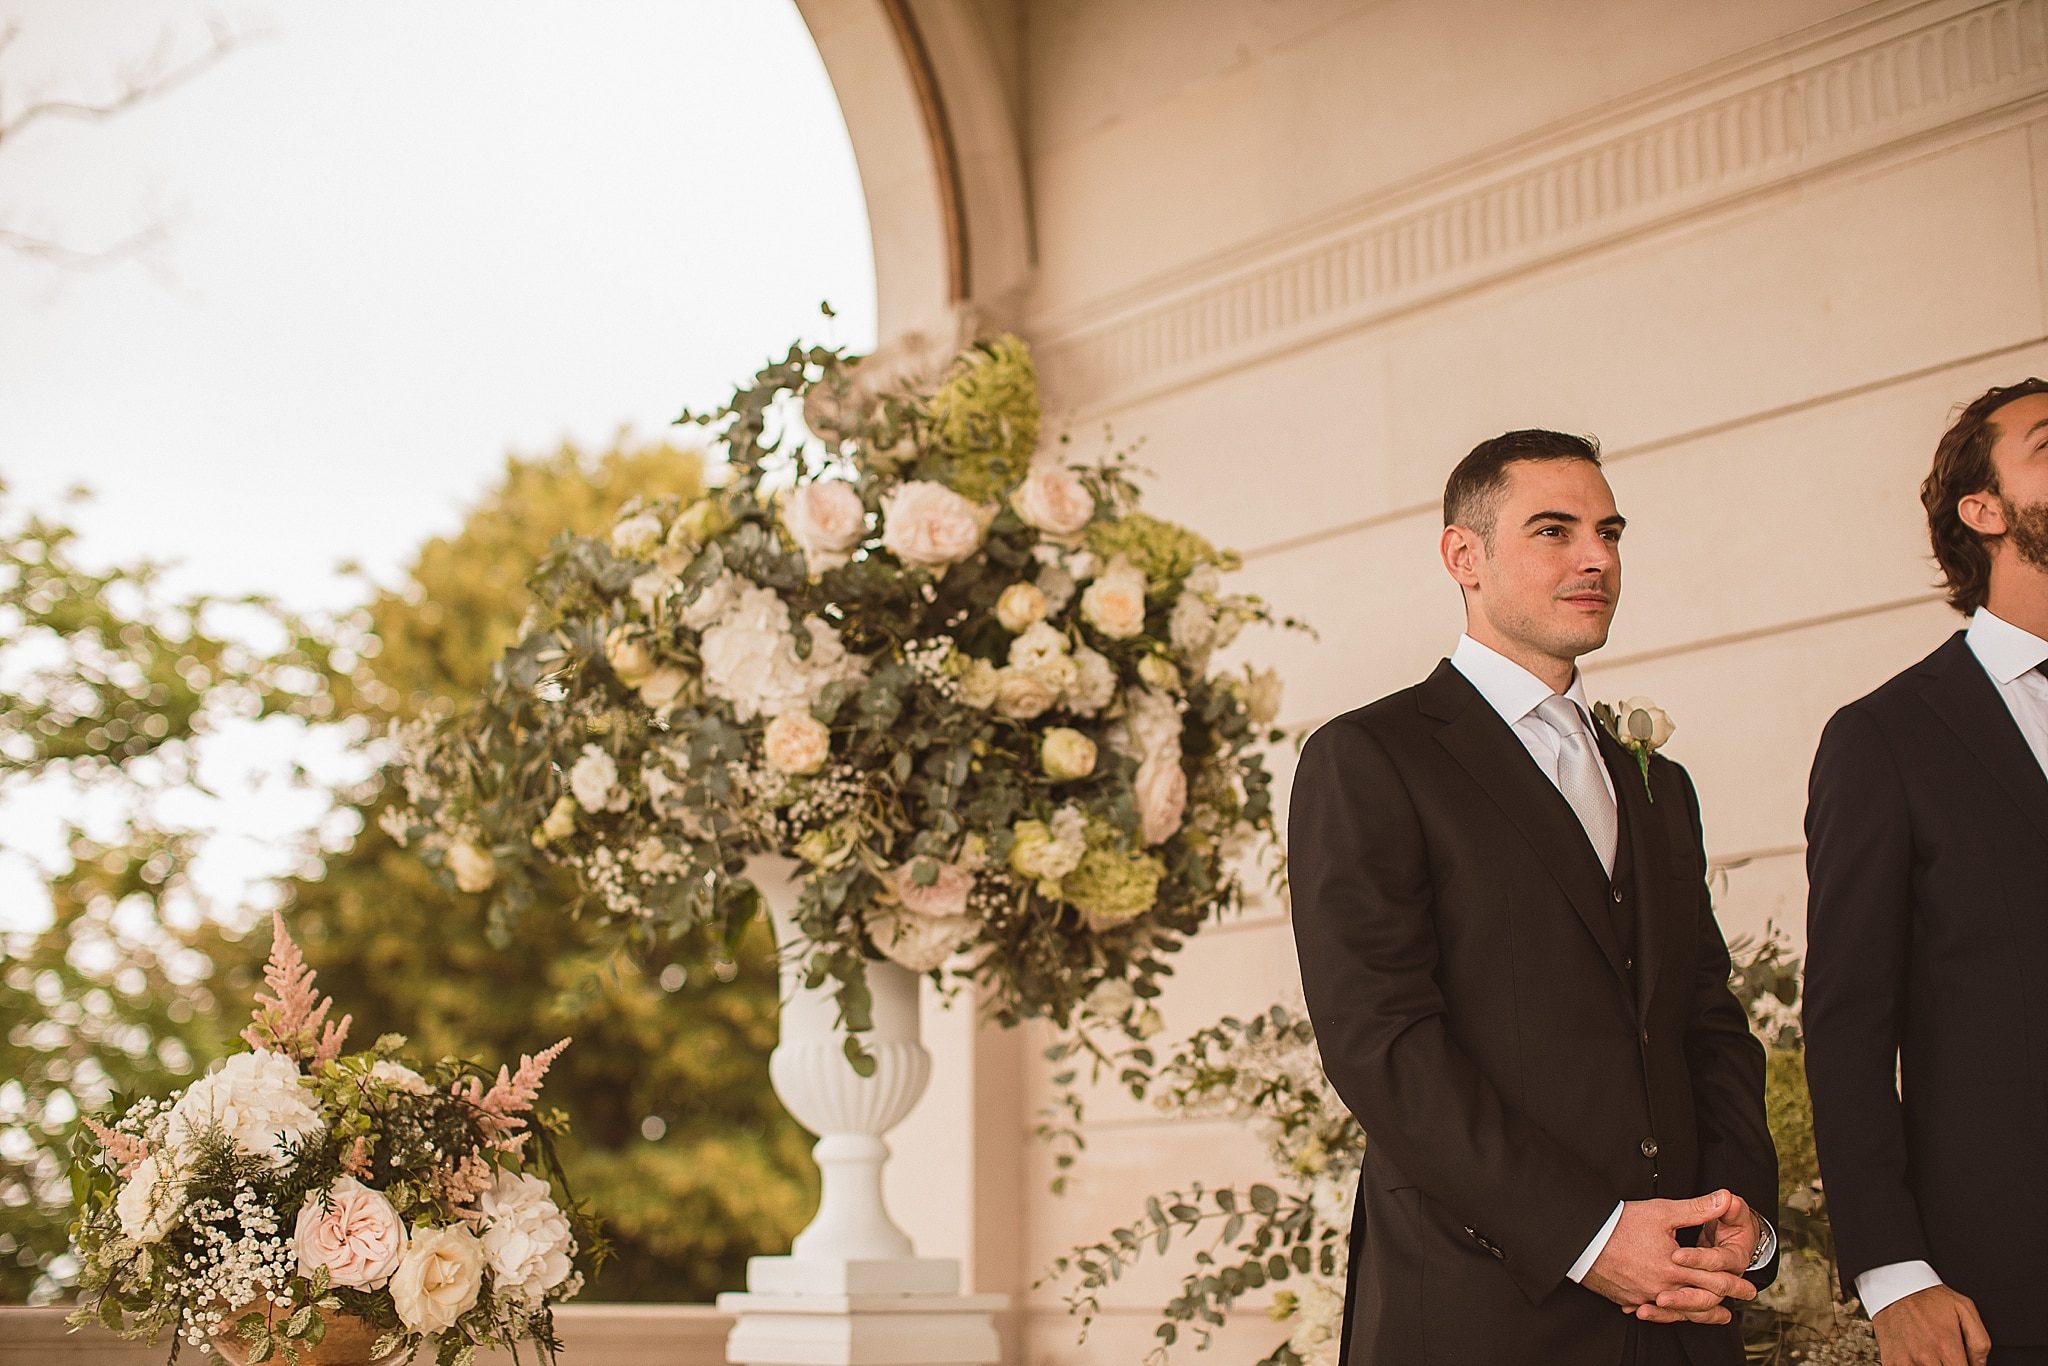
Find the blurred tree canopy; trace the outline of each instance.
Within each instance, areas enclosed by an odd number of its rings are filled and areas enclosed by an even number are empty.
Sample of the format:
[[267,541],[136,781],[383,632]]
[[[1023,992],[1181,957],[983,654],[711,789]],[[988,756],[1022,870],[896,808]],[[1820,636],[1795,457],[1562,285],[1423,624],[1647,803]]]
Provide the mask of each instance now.
[[[0,1299],[49,1298],[65,1281],[65,1151],[79,1109],[96,1110],[112,1094],[170,1090],[232,1046],[268,944],[185,911],[188,865],[203,834],[154,817],[147,794],[193,781],[191,750],[229,721],[281,714],[373,739],[390,721],[461,701],[481,689],[529,603],[523,581],[557,534],[600,532],[629,498],[694,493],[702,474],[694,452],[626,443],[598,456],[567,446],[544,458],[513,458],[455,535],[428,541],[396,588],[371,588],[365,609],[346,622],[310,624],[267,601],[160,600],[149,566],[90,575],[70,564],[67,529],[32,518],[10,522],[0,485],[0,800],[50,780],[114,790],[129,817],[109,831],[69,828],[69,866],[48,873],[52,926],[8,937],[0,988],[0,1261]],[[366,1033],[405,1032],[418,1052],[507,1060],[566,1033],[576,1041],[551,1073],[545,1099],[570,1113],[575,1131],[561,1150],[576,1192],[606,1220],[615,1255],[586,1298],[700,1301],[742,1282],[747,1255],[785,1249],[817,1197],[807,1138],[771,1096],[765,1063],[776,1034],[772,949],[763,930],[733,961],[704,944],[672,945],[651,962],[601,952],[573,918],[529,918],[509,943],[492,943],[479,899],[446,889],[378,827],[383,785],[377,777],[335,792],[337,838],[282,887],[286,915],[322,984]],[[223,611],[255,619],[261,650],[211,623]]]

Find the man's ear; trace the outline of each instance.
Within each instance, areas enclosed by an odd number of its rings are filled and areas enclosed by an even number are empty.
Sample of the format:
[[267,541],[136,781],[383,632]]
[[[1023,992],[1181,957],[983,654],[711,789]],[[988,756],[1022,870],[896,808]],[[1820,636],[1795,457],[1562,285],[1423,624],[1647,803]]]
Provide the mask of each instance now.
[[1983,536],[1994,537],[2005,535],[2009,531],[2001,498],[1991,491],[1981,491],[1965,495],[1957,501],[1958,516],[1965,526]]
[[1485,553],[1483,539],[1472,529],[1453,524],[1444,528],[1440,541],[1440,554],[1447,572],[1463,589],[1476,590],[1479,585],[1479,564]]

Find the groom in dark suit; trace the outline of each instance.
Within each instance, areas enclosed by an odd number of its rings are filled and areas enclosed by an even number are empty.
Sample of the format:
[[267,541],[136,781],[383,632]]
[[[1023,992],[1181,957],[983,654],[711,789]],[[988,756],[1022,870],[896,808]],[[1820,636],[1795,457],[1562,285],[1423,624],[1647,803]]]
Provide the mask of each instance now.
[[1775,1236],[1758,1211],[1776,1206],[1776,1160],[1763,1109],[1764,1054],[1728,984],[1730,961],[1709,903],[1696,795],[1683,769],[1654,755],[1646,773],[1592,720],[1574,661],[1605,642],[1620,590],[1620,517],[1590,441],[1551,432],[1522,430],[1475,447],[1448,480],[1441,559],[1465,596],[1466,635],[1425,682],[1329,720],[1304,743],[1288,815],[1292,913],[1306,998],[1327,1075],[1368,1135],[1353,1230],[1343,1349],[1349,1366],[1739,1366],[1743,1354],[1727,1301],[1748,1299],[1775,1274]]
[[1989,391],[1968,405],[1941,440],[1921,493],[1949,600],[1970,622],[1927,658],[1835,715],[1824,731],[1812,770],[1808,816],[1808,948],[1804,1019],[1816,1138],[1842,1278],[1871,1315],[1886,1366],[2048,1364],[2048,761],[2048,382],[2036,379]]

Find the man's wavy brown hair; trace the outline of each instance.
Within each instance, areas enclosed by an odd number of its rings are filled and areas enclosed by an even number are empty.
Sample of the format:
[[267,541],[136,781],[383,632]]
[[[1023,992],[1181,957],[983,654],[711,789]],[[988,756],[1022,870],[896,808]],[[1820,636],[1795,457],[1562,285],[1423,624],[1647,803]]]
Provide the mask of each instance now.
[[1991,418],[2006,404],[2034,394],[2048,393],[2048,380],[2029,378],[2008,386],[1994,387],[1966,405],[1939,442],[1930,472],[1921,486],[1921,500],[1927,515],[1933,552],[1945,580],[1950,605],[1967,616],[1985,604],[1988,593],[1991,562],[1990,540],[1963,523],[1958,509],[1959,499],[1974,493],[1999,493],[1999,484],[1991,453],[1999,432]]

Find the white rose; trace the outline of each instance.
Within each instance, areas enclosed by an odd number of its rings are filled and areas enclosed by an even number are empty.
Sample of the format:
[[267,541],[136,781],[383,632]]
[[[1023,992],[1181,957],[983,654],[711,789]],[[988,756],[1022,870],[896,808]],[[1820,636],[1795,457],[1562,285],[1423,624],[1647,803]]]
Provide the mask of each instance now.
[[765,728],[763,740],[765,755],[770,766],[783,773],[800,775],[816,773],[823,765],[830,751],[830,731],[807,711],[797,710],[780,713]]
[[622,625],[613,629],[607,636],[605,647],[606,658],[616,676],[628,688],[637,688],[655,669],[655,660],[646,638],[627,626]]
[[865,926],[877,949],[891,960],[918,974],[934,970],[975,937],[981,926],[979,918],[971,915],[925,916],[907,913],[899,908],[876,906],[870,908],[865,921]]
[[1041,747],[1041,762],[1044,772],[1055,781],[1068,781],[1088,776],[1095,770],[1098,755],[1096,743],[1080,731],[1066,727],[1052,727],[1045,734]]
[[1140,765],[1135,780],[1135,794],[1141,822],[1141,836],[1144,844],[1153,845],[1163,842],[1181,827],[1187,799],[1187,783],[1178,748],[1153,751]]
[[130,1174],[117,1197],[116,1208],[123,1234],[137,1243],[159,1242],[175,1227],[186,1202],[186,1183],[166,1153],[159,1152],[144,1159]]
[[841,479],[816,479],[792,490],[782,510],[783,523],[806,557],[807,566],[814,573],[848,562],[851,550],[867,535],[867,513],[855,488]]
[[[1646,726],[1650,732],[1647,741],[1650,748],[1654,750],[1663,746],[1675,731],[1675,724],[1666,712],[1644,696],[1624,699],[1616,709],[1623,735],[1636,739],[1638,729]],[[1645,718],[1640,727],[1634,719],[1639,712]]]
[[1053,659],[1066,656],[1071,644],[1064,632],[1042,620],[1032,624],[1011,642],[1008,652],[1008,662],[1013,668],[1032,670],[1038,669]]
[[1081,479],[1070,469],[1054,461],[1038,461],[1033,464],[1025,479],[1011,495],[1012,506],[1025,523],[1053,537],[1072,537],[1083,529],[1095,514],[1094,500]]
[[907,565],[940,568],[965,560],[978,549],[987,524],[982,509],[945,485],[931,481],[911,480],[900,485],[891,496],[884,512],[883,546]]
[[703,631],[738,603],[742,587],[746,585],[746,581],[730,570],[722,570],[718,576],[700,588],[695,598],[683,608],[679,618],[690,630]]
[[553,1200],[548,1183],[540,1178],[500,1169],[491,1188],[478,1195],[477,1206],[483,1220],[481,1241],[484,1258],[492,1274],[494,1291],[534,1304],[567,1279],[572,1269],[573,1234],[567,1218]]
[[1063,706],[1078,715],[1092,716],[1108,705],[1114,695],[1116,684],[1115,670],[1105,655],[1084,646],[1075,650],[1071,657],[1076,667],[1075,679],[1066,689],[1062,699]]
[[458,889],[466,893],[480,893],[486,891],[496,882],[497,866],[491,854],[473,843],[465,841],[450,846],[446,855],[446,864],[454,876]]
[[1081,612],[1084,619],[1104,635],[1114,639],[1124,639],[1137,635],[1144,629],[1146,580],[1143,572],[1119,555],[1081,594]]
[[1267,668],[1253,672],[1249,678],[1245,697],[1248,714],[1254,725],[1269,726],[1277,719],[1281,705],[1282,684],[1276,670]]
[[999,691],[999,673],[995,666],[987,660],[975,658],[967,666],[960,680],[962,702],[971,707],[986,709],[994,705]]
[[611,536],[611,545],[615,555],[625,558],[644,560],[649,559],[661,544],[664,532],[659,516],[651,511],[643,511],[620,521],[614,526]]
[[259,1049],[229,1057],[221,1066],[193,1083],[170,1110],[166,1142],[179,1158],[189,1153],[203,1135],[215,1129],[223,1131],[239,1150],[262,1158],[274,1167],[285,1164],[287,1145],[319,1131],[323,1124],[314,1094],[307,1088],[296,1063],[285,1055]]
[[1179,671],[1173,663],[1162,655],[1148,654],[1139,661],[1137,672],[1142,681],[1154,688],[1166,692],[1180,692],[1182,681]]
[[393,1089],[417,1095],[427,1095],[430,1089],[424,1078],[416,1071],[394,1060],[382,1059],[374,1063],[369,1073],[370,1079],[383,1084]]
[[1007,586],[996,603],[996,616],[1006,630],[1016,633],[1044,620],[1048,610],[1048,601],[1043,591],[1035,583],[1019,582]]
[[625,810],[630,804],[630,795],[619,784],[616,763],[604,749],[595,744],[586,744],[576,762],[571,768],[568,779],[572,795],[583,809],[593,812]]
[[1050,708],[1057,699],[1056,689],[1039,674],[1032,670],[1007,667],[996,671],[995,709],[1004,716],[1021,720],[1034,719]]
[[482,1286],[483,1250],[477,1238],[460,1226],[414,1229],[409,1245],[388,1285],[397,1315],[410,1330],[425,1334],[443,1333],[476,1303]]

